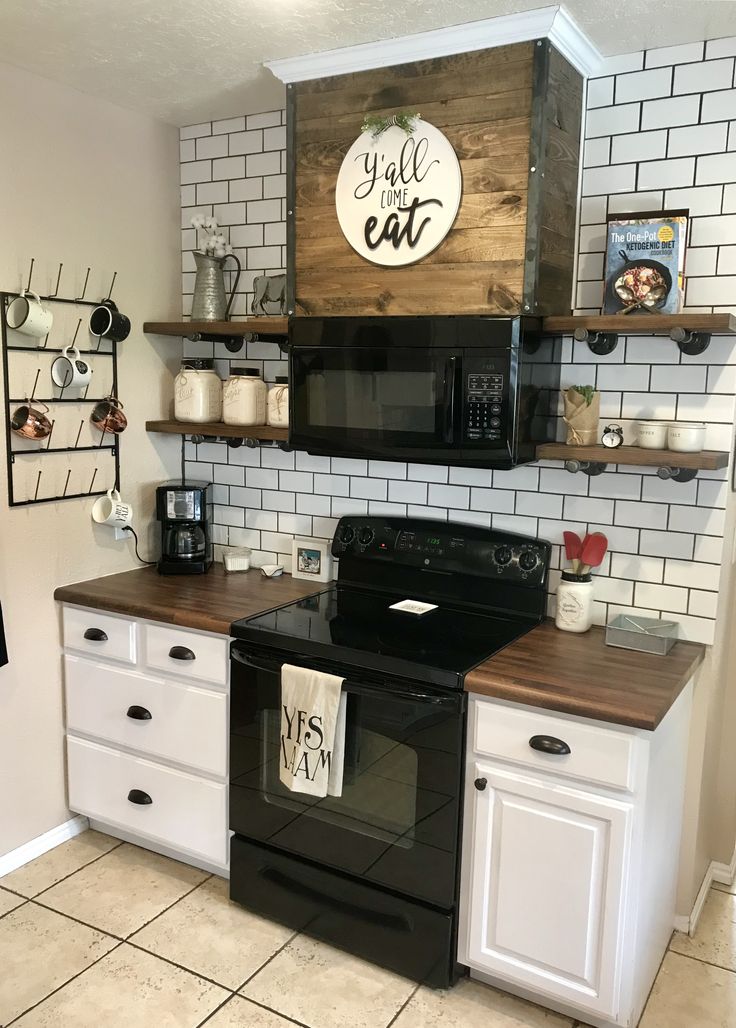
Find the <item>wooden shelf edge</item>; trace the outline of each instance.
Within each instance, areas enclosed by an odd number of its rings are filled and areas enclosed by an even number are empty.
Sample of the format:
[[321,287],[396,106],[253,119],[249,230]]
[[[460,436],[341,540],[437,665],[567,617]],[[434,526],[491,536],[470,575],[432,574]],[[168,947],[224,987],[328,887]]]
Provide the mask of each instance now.
[[664,315],[586,315],[552,316],[543,318],[543,331],[551,333],[571,333],[580,328],[604,332],[617,332],[624,335],[643,334],[668,334],[672,328],[681,328],[691,331],[728,334],[736,332],[736,316],[726,313],[708,314],[684,312],[680,314]]
[[725,451],[702,451],[698,453],[684,453],[679,451],[647,449],[634,446],[624,446],[613,449],[601,445],[593,446],[569,446],[563,443],[546,443],[538,446],[536,450],[537,459],[564,460],[574,459],[612,464],[647,467],[674,467],[701,470],[717,470],[727,467],[729,462],[729,453]]
[[253,439],[284,442],[288,441],[288,429],[268,426],[245,427],[219,423],[206,424],[186,423],[170,420],[161,420],[145,422],[146,432],[185,435],[201,435],[209,437],[217,437],[239,439]]
[[243,320],[226,322],[214,321],[144,322],[143,327],[144,333],[185,337],[196,334],[206,334],[227,337],[240,336],[252,333],[264,335],[284,336],[288,335],[288,318],[279,316],[247,318]]

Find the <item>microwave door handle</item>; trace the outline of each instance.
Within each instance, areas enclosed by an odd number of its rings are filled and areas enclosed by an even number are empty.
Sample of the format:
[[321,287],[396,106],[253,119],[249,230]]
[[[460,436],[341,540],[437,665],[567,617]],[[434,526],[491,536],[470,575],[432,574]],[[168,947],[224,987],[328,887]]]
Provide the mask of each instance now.
[[457,356],[448,356],[445,361],[443,410],[444,414],[443,435],[443,442],[450,444],[454,442],[455,409],[457,366]]

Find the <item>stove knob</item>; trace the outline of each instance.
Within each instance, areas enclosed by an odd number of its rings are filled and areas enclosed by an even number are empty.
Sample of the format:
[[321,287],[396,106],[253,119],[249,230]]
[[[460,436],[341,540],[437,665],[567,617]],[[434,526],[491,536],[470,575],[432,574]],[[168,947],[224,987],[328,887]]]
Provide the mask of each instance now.
[[536,568],[538,561],[536,553],[530,550],[524,550],[519,557],[519,565],[522,570],[528,572]]
[[358,536],[359,541],[362,545],[366,545],[370,544],[374,537],[374,531],[370,528],[366,526],[360,529]]
[[496,565],[505,566],[511,562],[513,555],[511,548],[505,545],[497,547],[493,554]]
[[348,545],[355,539],[355,532],[352,526],[346,525],[341,528],[340,535],[340,540],[343,544]]

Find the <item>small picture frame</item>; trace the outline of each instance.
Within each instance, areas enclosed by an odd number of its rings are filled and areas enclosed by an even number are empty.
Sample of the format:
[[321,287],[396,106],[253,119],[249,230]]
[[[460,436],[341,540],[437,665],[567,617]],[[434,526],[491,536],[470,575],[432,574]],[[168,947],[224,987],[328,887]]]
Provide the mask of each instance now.
[[304,538],[297,537],[293,539],[292,550],[292,578],[307,580],[319,582],[326,582],[332,580],[332,559],[329,541],[320,539]]

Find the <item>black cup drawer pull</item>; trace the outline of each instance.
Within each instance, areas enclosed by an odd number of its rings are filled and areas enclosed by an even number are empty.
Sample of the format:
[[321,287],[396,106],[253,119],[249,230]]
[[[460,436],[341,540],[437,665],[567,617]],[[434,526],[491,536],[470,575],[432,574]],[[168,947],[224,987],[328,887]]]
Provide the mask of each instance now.
[[567,755],[571,753],[571,749],[567,743],[560,739],[552,736],[542,735],[536,735],[530,738],[529,743],[530,747],[536,750],[552,755]]
[[103,642],[108,641],[108,637],[104,630],[92,627],[85,630],[84,635],[84,639],[90,641],[98,641]]
[[152,713],[147,709],[138,705],[131,705],[126,712],[127,717],[135,720],[144,721],[152,720]]
[[172,647],[169,652],[169,656],[174,659],[186,661],[191,661],[195,660],[195,653],[190,649],[186,647],[177,645]]
[[144,791],[137,789],[131,789],[127,797],[130,802],[139,805],[149,805],[153,803],[153,801],[150,795]]
[[479,791],[484,791],[487,786],[487,778],[477,778],[474,782],[475,788]]

